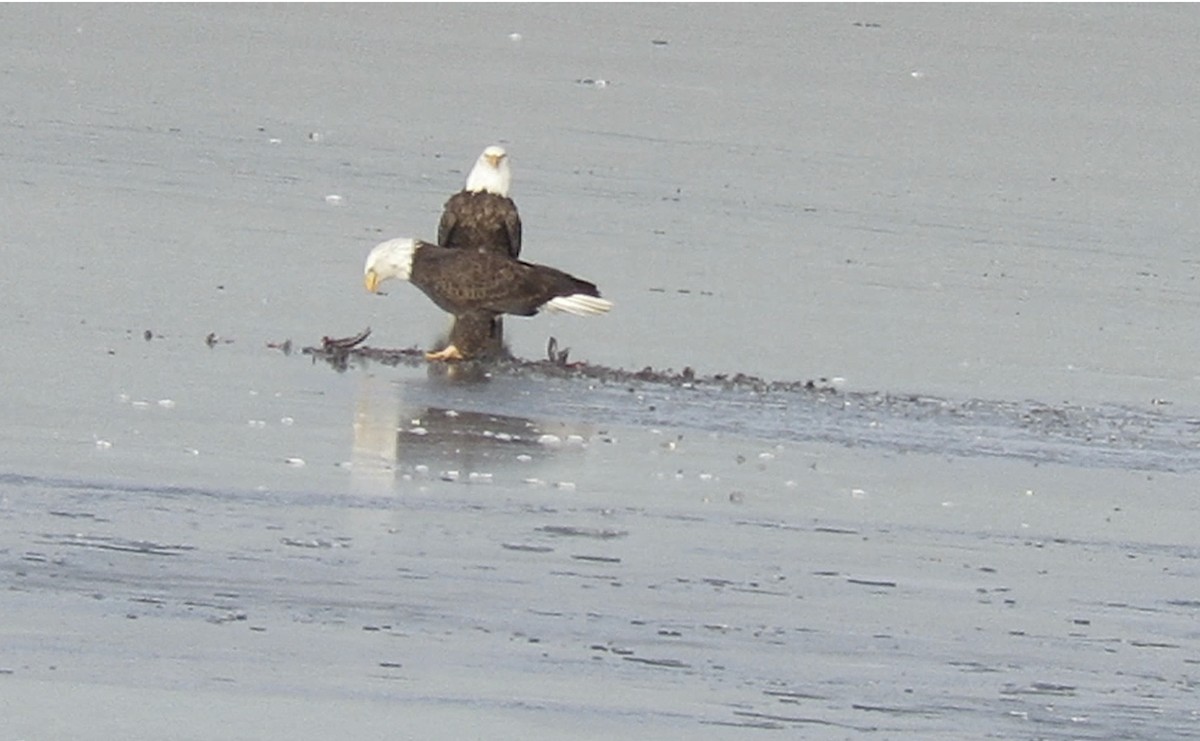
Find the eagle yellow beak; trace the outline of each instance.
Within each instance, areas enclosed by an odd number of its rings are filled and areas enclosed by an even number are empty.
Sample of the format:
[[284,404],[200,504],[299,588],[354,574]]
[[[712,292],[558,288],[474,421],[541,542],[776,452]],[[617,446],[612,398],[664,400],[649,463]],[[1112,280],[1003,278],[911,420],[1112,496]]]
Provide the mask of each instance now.
[[489,162],[493,168],[498,168],[501,161],[505,155],[484,155]]
[[372,293],[376,293],[379,282],[378,274],[373,270],[367,270],[364,276],[364,283],[366,290]]

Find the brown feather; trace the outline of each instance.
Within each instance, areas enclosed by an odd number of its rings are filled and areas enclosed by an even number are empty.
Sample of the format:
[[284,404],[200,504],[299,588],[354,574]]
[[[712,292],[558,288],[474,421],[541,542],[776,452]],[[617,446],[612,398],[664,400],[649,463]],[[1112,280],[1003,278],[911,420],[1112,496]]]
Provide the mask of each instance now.
[[507,353],[503,345],[502,327],[495,315],[489,312],[472,312],[456,316],[448,338],[448,344],[454,345],[466,359],[483,359],[504,357]]
[[410,280],[442,309],[457,316],[470,312],[486,312],[497,315],[506,313],[527,316],[535,315],[542,305],[556,297],[583,294],[600,297],[595,285],[551,267],[514,260],[494,253],[440,247],[420,242],[414,254]]
[[463,190],[453,195],[445,204],[438,231],[438,245],[450,248],[463,248],[495,252],[515,259],[520,256],[522,235],[519,213],[512,199],[487,192],[471,192]]

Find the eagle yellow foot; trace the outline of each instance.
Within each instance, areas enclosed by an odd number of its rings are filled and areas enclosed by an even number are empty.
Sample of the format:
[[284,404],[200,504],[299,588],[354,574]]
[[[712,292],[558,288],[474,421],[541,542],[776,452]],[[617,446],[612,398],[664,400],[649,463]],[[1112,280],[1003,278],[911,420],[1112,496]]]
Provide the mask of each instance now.
[[429,352],[425,353],[426,359],[430,361],[458,361],[465,360],[465,358],[456,346],[452,344],[440,351],[436,352]]

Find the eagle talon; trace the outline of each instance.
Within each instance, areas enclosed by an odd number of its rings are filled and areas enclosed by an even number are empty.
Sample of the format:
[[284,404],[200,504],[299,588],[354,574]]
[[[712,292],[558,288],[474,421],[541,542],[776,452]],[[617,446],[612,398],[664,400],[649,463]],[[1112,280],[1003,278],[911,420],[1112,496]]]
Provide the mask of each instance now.
[[461,361],[466,359],[456,346],[452,344],[440,351],[436,352],[426,352],[425,356],[428,361]]

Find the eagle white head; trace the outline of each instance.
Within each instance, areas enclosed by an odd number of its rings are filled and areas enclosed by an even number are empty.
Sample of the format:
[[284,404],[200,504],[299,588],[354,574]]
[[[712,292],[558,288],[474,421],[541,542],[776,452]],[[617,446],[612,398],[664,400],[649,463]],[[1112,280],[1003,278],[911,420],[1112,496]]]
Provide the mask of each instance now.
[[413,255],[418,246],[417,241],[411,238],[395,238],[379,244],[372,249],[367,258],[364,268],[364,283],[367,290],[373,293],[377,292],[379,285],[386,280],[392,279],[409,280],[411,273]]
[[505,197],[509,195],[512,177],[507,154],[504,149],[495,145],[486,148],[480,156],[469,174],[465,186],[465,190],[471,192],[486,192]]

